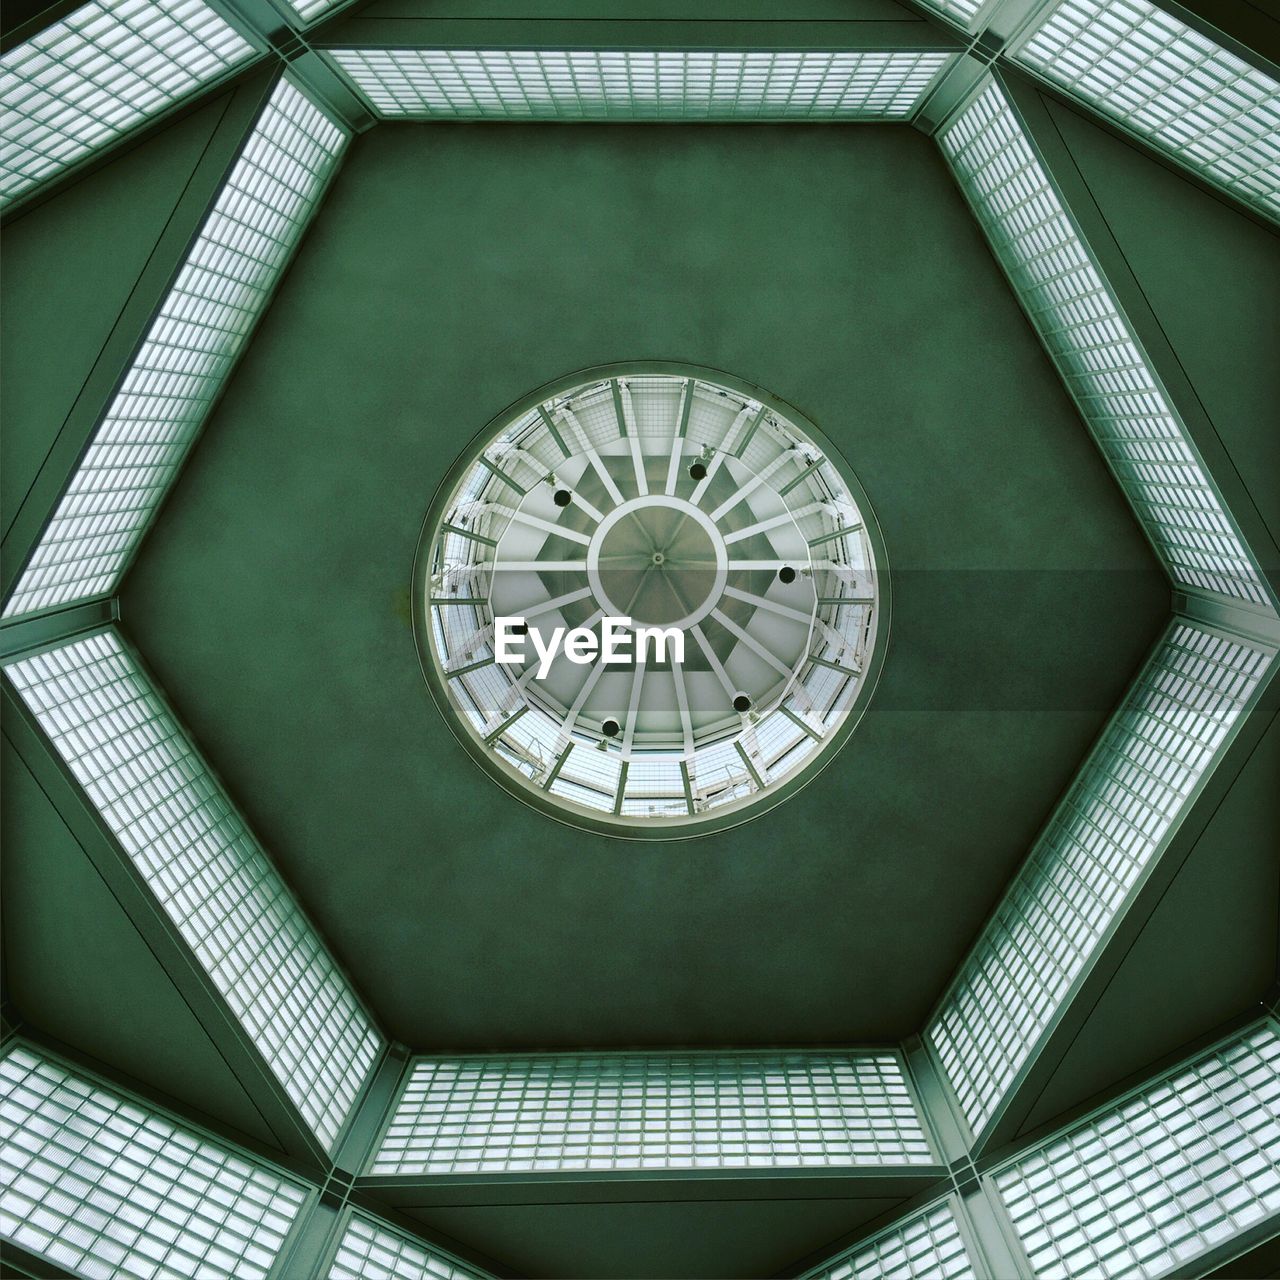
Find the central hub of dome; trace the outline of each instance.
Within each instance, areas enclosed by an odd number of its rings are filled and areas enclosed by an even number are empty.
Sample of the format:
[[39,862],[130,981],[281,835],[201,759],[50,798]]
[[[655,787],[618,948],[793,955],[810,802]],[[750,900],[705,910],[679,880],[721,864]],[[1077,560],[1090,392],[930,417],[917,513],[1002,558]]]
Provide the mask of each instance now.
[[602,608],[615,616],[625,616],[642,625],[688,627],[703,619],[716,605],[726,582],[728,559],[724,541],[716,527],[700,509],[680,499],[663,495],[639,497],[616,508],[599,526],[587,552],[588,575]]

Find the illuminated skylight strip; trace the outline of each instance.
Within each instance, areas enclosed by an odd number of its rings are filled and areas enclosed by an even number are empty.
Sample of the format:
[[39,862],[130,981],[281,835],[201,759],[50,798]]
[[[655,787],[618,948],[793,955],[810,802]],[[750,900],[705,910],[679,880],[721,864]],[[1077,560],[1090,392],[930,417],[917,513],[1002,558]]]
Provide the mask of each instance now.
[[1280,84],[1169,13],[1144,0],[1061,0],[1013,58],[1113,119],[1169,155],[1275,219],[1280,217]]
[[1064,1133],[994,1175],[994,1181],[1037,1276],[1074,1278],[1105,1276],[1112,1280],[1136,1280],[1183,1271],[1193,1260],[1280,1210],[1280,1039],[1275,1022],[1264,1022],[1230,1043],[1193,1060],[1115,1108]]
[[1209,770],[1269,663],[1269,654],[1179,621],[1174,623],[1076,778],[949,991],[926,1033],[974,1133],[980,1132],[1025,1063],[1142,875],[1183,813],[1193,790]]
[[736,120],[907,119],[952,54],[945,52],[781,52],[673,51],[341,49],[328,52],[383,117],[470,120]]
[[82,460],[7,604],[5,618],[112,592],[175,475],[304,230],[348,135],[287,80],[281,80],[272,94]]
[[421,1241],[413,1240],[358,1214],[353,1214],[346,1225],[328,1274],[328,1280],[481,1280],[485,1273],[462,1265],[426,1247]]
[[968,29],[972,29],[976,16],[985,4],[987,0],[919,0],[920,4],[940,14],[949,18]]
[[433,1174],[584,1169],[605,1170],[896,1165],[929,1165],[935,1161],[896,1053],[717,1053],[670,1054],[580,1054],[416,1060],[369,1171],[372,1175]]
[[0,57],[0,202],[7,203],[253,57],[256,50],[202,0],[93,0]]
[[178,1126],[151,1109],[102,1086],[20,1043],[0,1059],[0,1237],[72,1275],[130,1280],[197,1275],[208,1280],[266,1280],[307,1195],[304,1187],[220,1144]]
[[871,1240],[865,1242],[805,1273],[801,1280],[976,1280],[976,1272],[962,1237],[951,1202],[944,1201],[891,1227]]
[[1002,90],[993,81],[940,133],[941,146],[1010,280],[1137,514],[1177,583],[1270,607],[1271,602],[1259,572],[1231,522],[1185,430],[1079,232],[1068,215]]
[[155,689],[111,629],[14,662],[4,668],[13,685],[317,1137],[331,1149],[381,1048],[381,1040],[349,985],[284,884]]
[[287,7],[295,13],[303,24],[308,24],[341,8],[345,7],[351,0],[285,0]]

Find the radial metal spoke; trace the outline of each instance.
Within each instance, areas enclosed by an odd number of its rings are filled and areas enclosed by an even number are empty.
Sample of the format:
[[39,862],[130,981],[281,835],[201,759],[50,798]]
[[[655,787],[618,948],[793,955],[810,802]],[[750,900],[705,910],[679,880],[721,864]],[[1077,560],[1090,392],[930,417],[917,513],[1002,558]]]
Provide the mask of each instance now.
[[673,662],[671,668],[676,700],[680,715],[683,744],[686,756],[693,754],[695,747],[692,723],[682,663]]
[[561,405],[559,411],[563,421],[567,424],[580,443],[580,451],[587,459],[596,472],[615,506],[622,505],[625,499],[597,451],[590,443],[585,431],[571,410]]
[[759,609],[790,619],[807,626],[814,622],[813,612],[807,612],[786,606],[759,595],[730,586],[726,586],[725,595],[752,605]]
[[727,546],[750,537],[790,523],[795,524],[801,517],[812,513],[812,511],[826,504],[812,503],[807,506],[793,511],[789,510],[734,531],[723,538]]
[[520,510],[513,512],[512,519],[528,526],[585,546],[589,546],[591,541],[589,536],[579,531],[562,527],[553,522]]
[[758,656],[786,679],[790,679],[794,674],[793,670],[780,661],[773,653],[717,608],[713,608],[710,615],[740,640]]
[[626,718],[622,748],[624,758],[630,758],[637,722],[638,713],[646,672],[646,663],[638,653],[634,669]]
[[604,518],[603,513],[577,491],[577,489],[570,490],[571,501],[587,513],[596,524],[600,523]]
[[533,572],[587,572],[587,563],[585,559],[579,560],[531,560],[486,562],[478,566],[492,572],[512,572],[516,571]]
[[591,596],[591,588],[586,586],[550,599],[524,611],[523,617],[527,620],[558,609]]
[[790,454],[783,453],[760,472],[755,474],[724,501],[710,515],[712,522],[718,522],[730,510],[764,483],[789,460]]
[[694,505],[700,505],[703,496],[725,459],[729,456],[735,439],[743,424],[751,414],[750,406],[743,406],[707,466],[707,473],[696,485],[690,499]]
[[693,635],[709,662],[728,698],[730,705],[737,692],[714,649],[706,637],[700,625],[695,624],[691,629]]

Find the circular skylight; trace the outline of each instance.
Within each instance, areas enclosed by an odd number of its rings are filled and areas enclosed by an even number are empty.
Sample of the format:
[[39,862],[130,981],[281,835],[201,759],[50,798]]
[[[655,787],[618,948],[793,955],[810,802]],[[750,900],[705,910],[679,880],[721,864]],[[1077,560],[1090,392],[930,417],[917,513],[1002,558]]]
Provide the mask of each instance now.
[[458,462],[438,493],[422,535],[415,572],[415,627],[427,682],[461,740],[489,772],[523,800],[577,825],[633,837],[675,837],[742,820],[794,791],[845,738],[873,688],[887,627],[883,548],[864,495],[808,422],[759,389],[707,371],[651,364],[596,369],[542,390],[502,416]]

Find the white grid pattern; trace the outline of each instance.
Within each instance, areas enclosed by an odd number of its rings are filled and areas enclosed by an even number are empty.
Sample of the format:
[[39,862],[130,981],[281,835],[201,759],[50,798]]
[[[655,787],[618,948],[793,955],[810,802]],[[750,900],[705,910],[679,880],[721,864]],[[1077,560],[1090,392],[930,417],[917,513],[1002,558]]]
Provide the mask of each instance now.
[[433,119],[576,120],[738,120],[907,119],[951,54],[941,51],[872,53],[868,52],[674,51],[339,49],[329,53],[382,116]]
[[441,1174],[527,1170],[925,1165],[935,1162],[897,1055],[888,1053],[837,1054],[791,1053],[584,1054],[416,1061],[368,1172],[374,1175]]
[[303,231],[346,140],[346,134],[286,79],[279,81],[177,277],[4,610],[5,618],[111,592],[170,484]]
[[255,49],[202,0],[92,0],[0,57],[0,201],[6,203],[50,178],[254,56]]
[[953,20],[968,29],[972,29],[975,18],[987,0],[918,0],[921,4]]
[[801,1280],[976,1280],[976,1274],[950,1202],[945,1201],[896,1225],[884,1232],[806,1273]]
[[150,682],[109,629],[12,663],[4,669],[14,686],[314,1132],[331,1148],[380,1050],[381,1041],[358,1000],[283,883]]
[[942,134],[939,141],[1016,291],[1141,522],[1178,583],[1269,606],[1271,602],[1258,571],[1233,526],[1183,427],[1024,133],[1018,119],[998,86],[991,82]]
[[179,1127],[157,1113],[83,1077],[19,1043],[0,1063],[0,1237],[86,1280],[167,1280],[198,1275],[205,1280],[265,1280],[305,1199],[305,1188],[217,1143]]
[[1171,627],[1057,810],[957,978],[927,1032],[972,1129],[978,1133],[1033,1050],[1038,1039],[1205,774],[1268,665],[1268,654],[1180,622]]
[[1062,0],[1014,57],[1065,90],[1113,118],[1155,146],[1272,217],[1280,219],[1280,84],[1147,0]]
[[344,1230],[328,1274],[328,1280],[478,1280],[485,1274],[473,1268],[466,1268],[439,1254],[429,1251],[420,1241],[412,1240],[358,1214],[353,1214]]
[[1280,1037],[1274,1023],[1266,1022],[1227,1045],[1198,1058],[1107,1113],[1063,1134],[993,1176],[1037,1276],[1050,1280],[1105,1276],[1113,1280],[1143,1280],[1184,1266],[1210,1248],[1280,1210]]

